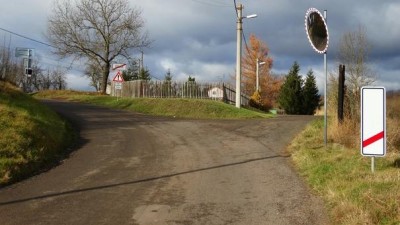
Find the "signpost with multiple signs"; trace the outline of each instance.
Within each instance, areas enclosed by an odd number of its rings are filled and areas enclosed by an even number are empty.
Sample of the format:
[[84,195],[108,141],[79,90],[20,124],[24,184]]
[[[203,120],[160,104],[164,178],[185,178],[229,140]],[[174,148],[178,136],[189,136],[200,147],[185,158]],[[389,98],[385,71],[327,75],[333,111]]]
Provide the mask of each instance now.
[[30,77],[32,74],[32,58],[34,54],[34,49],[24,48],[19,48],[17,47],[15,51],[15,56],[18,57],[23,57],[25,71],[25,75],[28,77]]
[[[117,72],[113,79],[114,85],[115,90],[119,90],[121,96],[122,94],[122,85],[124,81],[124,79],[121,70],[126,70],[126,64],[113,64],[112,68],[113,70],[117,70]],[[118,96],[117,94],[117,98],[118,100]]]
[[24,66],[25,78],[23,84],[24,91],[28,92],[30,91],[31,81],[31,76],[33,75],[32,64],[32,58],[34,54],[34,49],[27,48],[23,48],[17,47],[15,50],[15,57],[20,58],[18,57],[22,57],[23,58]]
[[124,81],[122,74],[119,70],[113,79],[113,81],[119,83],[123,83]]
[[15,57],[26,57],[28,58],[33,56],[34,54],[34,49],[26,48],[21,48],[17,47],[15,51]]
[[373,173],[374,171],[375,157],[384,157],[386,154],[386,91],[384,87],[362,87],[361,90],[361,155],[366,156],[372,157],[371,169]]

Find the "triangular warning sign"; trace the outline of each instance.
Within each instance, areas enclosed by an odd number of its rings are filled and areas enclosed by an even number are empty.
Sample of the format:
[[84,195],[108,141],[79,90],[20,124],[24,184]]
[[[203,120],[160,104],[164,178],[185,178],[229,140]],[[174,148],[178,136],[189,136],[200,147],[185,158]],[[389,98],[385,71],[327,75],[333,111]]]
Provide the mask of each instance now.
[[116,75],[113,79],[114,82],[124,82],[124,80],[121,72],[119,70]]

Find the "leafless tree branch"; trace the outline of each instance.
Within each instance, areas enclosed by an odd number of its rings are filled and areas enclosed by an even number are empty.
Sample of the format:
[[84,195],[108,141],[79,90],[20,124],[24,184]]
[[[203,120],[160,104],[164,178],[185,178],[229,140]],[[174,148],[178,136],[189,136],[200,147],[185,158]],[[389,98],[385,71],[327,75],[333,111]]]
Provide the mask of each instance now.
[[132,50],[149,46],[150,42],[147,35],[143,30],[144,26],[144,21],[141,17],[141,11],[135,8],[130,7],[127,0],[77,0],[72,2],[68,0],[60,0],[55,3],[53,13],[49,18],[47,35],[50,42],[57,47],[55,53],[62,57],[72,57],[85,58],[100,65],[102,69],[102,93],[105,93],[111,63],[119,56],[123,56],[127,57]]

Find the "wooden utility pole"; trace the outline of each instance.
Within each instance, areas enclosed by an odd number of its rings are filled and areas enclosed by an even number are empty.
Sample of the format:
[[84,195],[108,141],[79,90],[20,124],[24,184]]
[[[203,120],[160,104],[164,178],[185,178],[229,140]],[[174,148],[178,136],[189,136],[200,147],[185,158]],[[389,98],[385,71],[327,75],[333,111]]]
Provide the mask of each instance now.
[[338,117],[339,123],[342,123],[344,118],[344,104],[345,86],[345,65],[339,65],[339,72],[338,91]]

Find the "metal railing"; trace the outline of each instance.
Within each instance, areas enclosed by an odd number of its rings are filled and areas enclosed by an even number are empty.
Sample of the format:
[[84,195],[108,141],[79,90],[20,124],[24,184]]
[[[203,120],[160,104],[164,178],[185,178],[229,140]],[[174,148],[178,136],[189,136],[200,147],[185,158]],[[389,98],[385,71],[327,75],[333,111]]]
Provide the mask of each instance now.
[[[208,83],[186,82],[155,81],[135,80],[137,81],[127,81],[122,84],[122,89],[116,89],[115,86],[116,81],[111,83],[111,95],[113,96],[137,98],[181,98],[204,99],[210,99],[225,102],[231,104],[235,104],[235,89],[231,85],[224,83]],[[241,104],[247,106],[249,102],[249,96],[241,95]]]

